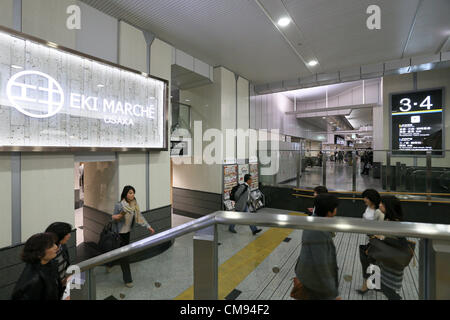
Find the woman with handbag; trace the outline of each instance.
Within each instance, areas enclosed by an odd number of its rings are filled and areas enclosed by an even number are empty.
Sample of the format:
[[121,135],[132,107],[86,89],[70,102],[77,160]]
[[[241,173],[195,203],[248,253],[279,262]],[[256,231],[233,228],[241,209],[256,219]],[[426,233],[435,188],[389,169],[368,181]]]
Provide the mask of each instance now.
[[[114,226],[115,232],[119,233],[121,240],[121,247],[130,244],[130,230],[134,227],[135,221],[140,225],[147,228],[151,234],[154,234],[154,230],[148,223],[140,211],[139,206],[135,197],[135,189],[131,186],[125,186],[121,195],[121,201],[115,205],[114,212],[112,218],[115,221]],[[120,262],[123,275],[123,279],[126,286],[130,288],[133,287],[133,283],[132,279],[130,266],[128,258],[123,258]]]
[[[291,293],[291,297],[298,300],[340,300],[338,289],[338,269],[336,255],[336,251],[333,239],[333,235],[331,232],[311,230],[304,230],[302,236],[302,246],[299,258],[295,267],[296,278],[294,278],[294,287]],[[338,200],[334,195],[328,194],[319,194],[314,201],[315,210],[313,216],[320,217],[331,218],[335,216],[337,212]]]
[[[381,275],[381,292],[390,300],[401,300],[402,298],[398,293],[402,287],[404,269],[409,264],[414,254],[412,247],[416,245],[410,242],[404,237],[397,237],[391,236],[387,237],[381,236],[375,236],[370,241],[366,251],[360,256],[365,255],[366,261],[376,264],[380,267]],[[385,215],[385,221],[403,221],[403,214],[400,200],[394,196],[385,196],[381,198],[380,209]],[[358,290],[364,295],[368,290]],[[368,286],[365,281],[363,288]],[[368,264],[365,266],[367,271]],[[361,260],[364,269],[364,264]]]

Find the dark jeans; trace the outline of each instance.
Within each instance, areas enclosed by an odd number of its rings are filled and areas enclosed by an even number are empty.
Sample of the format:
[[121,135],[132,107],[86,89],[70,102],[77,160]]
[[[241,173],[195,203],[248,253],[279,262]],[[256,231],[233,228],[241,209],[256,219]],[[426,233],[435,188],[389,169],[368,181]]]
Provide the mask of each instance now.
[[363,170],[361,174],[363,175],[365,174],[369,175],[369,169],[367,165],[368,163],[365,162],[363,165]]
[[389,299],[387,300],[402,300],[402,297],[394,290],[382,284],[381,285],[381,290],[384,295]]
[[[123,275],[123,281],[126,283],[130,283],[133,281],[132,279],[130,266],[128,257],[127,257],[120,259],[120,263]],[[128,245],[130,242],[130,233],[127,233],[123,234],[119,234],[121,239],[121,247],[124,246]]]
[[362,267],[362,273],[364,280],[367,280],[368,279],[370,275],[368,274],[367,273],[367,268],[368,268],[370,264],[374,264],[375,263],[374,259],[372,259],[366,255],[365,251],[367,250],[369,245],[360,245],[359,248],[359,252],[360,260]]
[[[257,229],[257,227],[252,225],[249,226],[252,232],[255,232]],[[235,225],[233,224],[231,225],[229,225],[229,230],[231,231],[235,231]],[[248,207],[247,204],[244,210],[244,212],[248,212]]]

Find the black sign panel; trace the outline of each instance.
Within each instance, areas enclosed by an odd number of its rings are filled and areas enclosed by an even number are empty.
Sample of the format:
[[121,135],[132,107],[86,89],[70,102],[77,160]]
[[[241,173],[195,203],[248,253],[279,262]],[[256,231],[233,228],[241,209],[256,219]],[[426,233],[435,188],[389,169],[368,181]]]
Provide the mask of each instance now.
[[[443,89],[436,89],[397,94],[391,96],[392,138],[392,150],[406,150],[404,151],[393,151],[393,154],[402,155],[425,155],[427,150],[436,150],[443,149],[442,138],[443,140],[443,112],[444,108],[443,101]],[[442,151],[433,151],[432,155],[442,155]]]
[[337,135],[335,135],[335,144],[344,145],[345,145],[345,141],[344,137]]

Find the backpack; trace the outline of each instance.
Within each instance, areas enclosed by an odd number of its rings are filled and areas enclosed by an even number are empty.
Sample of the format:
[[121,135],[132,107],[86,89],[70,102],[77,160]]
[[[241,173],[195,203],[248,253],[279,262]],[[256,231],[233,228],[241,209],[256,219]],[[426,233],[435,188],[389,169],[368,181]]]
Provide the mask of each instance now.
[[120,247],[121,241],[120,235],[116,232],[112,230],[113,222],[109,221],[104,227],[100,235],[100,239],[98,245],[98,247],[101,253],[105,253],[111,251]]
[[[230,194],[230,200],[235,201],[237,201],[236,197],[235,199],[235,194],[241,185],[237,184],[239,185],[234,186],[231,191]],[[247,187],[245,184],[245,191],[244,189],[243,193],[246,191]]]

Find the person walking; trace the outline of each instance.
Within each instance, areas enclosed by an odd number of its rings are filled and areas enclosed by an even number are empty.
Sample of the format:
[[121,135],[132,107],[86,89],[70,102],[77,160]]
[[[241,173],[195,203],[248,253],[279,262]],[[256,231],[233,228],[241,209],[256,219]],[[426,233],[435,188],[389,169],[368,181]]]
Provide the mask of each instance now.
[[62,222],[56,222],[49,225],[45,231],[47,233],[53,233],[56,237],[56,241],[55,243],[58,247],[57,253],[55,259],[58,272],[60,280],[64,291],[68,278],[66,272],[71,263],[70,262],[70,257],[68,249],[66,244],[71,237],[72,226],[70,224]]
[[[252,183],[252,177],[249,173],[244,176],[244,184],[241,184],[235,193],[235,197],[236,201],[235,206],[235,211],[240,212],[249,212],[250,192],[250,187]],[[258,229],[256,226],[250,225],[253,236],[262,231],[262,229]],[[232,233],[237,233],[235,229],[235,225],[233,224],[229,226],[229,231]]]
[[[325,231],[308,230],[304,230],[302,236],[302,246],[300,254],[295,267],[295,272],[296,276],[302,285],[308,300],[340,300],[338,286],[338,270],[336,254],[336,250],[333,239],[333,233]],[[320,194],[315,198],[314,203],[315,212],[312,216],[330,218],[334,217],[337,213],[338,200],[336,196],[328,194]]]
[[[369,244],[364,252],[360,252],[360,256],[363,269],[367,270],[370,264],[378,265],[381,273],[380,282],[381,285],[379,289],[389,300],[401,300],[402,298],[399,293],[402,287],[404,272],[405,267],[401,267],[396,264],[387,260],[395,260],[395,255],[383,254],[387,261],[378,261],[369,255],[371,243]],[[400,200],[394,196],[383,196],[381,199],[379,208],[385,215],[385,221],[403,221],[403,213]],[[373,237],[388,243],[388,247],[390,246],[395,248],[398,250],[405,250],[413,255],[414,255],[408,241],[405,237],[399,237],[391,236],[387,237],[379,235]],[[364,294],[370,290],[367,287],[367,278],[364,278],[363,289],[357,291],[361,294]]]
[[[115,223],[112,225],[115,232],[119,233],[121,241],[121,247],[130,244],[130,232],[136,222],[149,230],[152,235],[156,232],[154,230],[146,220],[140,211],[139,206],[135,197],[135,188],[129,185],[124,187],[121,196],[121,201],[116,204],[114,210],[112,218]],[[128,257],[120,259],[120,263],[123,275],[123,280],[126,286],[130,288],[133,287],[133,283],[129,261]],[[107,267],[107,271],[110,271],[110,267]]]
[[25,267],[14,288],[11,298],[13,300],[61,300],[64,291],[62,287],[55,260],[53,259],[57,256],[58,248],[56,244],[56,236],[51,233],[40,233],[32,236],[25,243],[21,256],[22,261],[26,263]]
[[[372,189],[366,189],[362,194],[363,200],[366,206],[366,210],[363,214],[363,219],[374,221],[382,221],[386,218],[384,214],[379,208],[381,198],[379,194],[376,190]],[[367,256],[367,251],[369,247],[369,242],[368,244],[359,246],[360,262],[361,262],[363,279],[363,284],[361,289],[357,290],[360,294],[365,294],[369,290],[367,286],[367,280],[370,276],[367,272],[368,265],[376,263],[371,258]],[[375,237],[372,235],[368,235],[370,242],[370,238]]]

